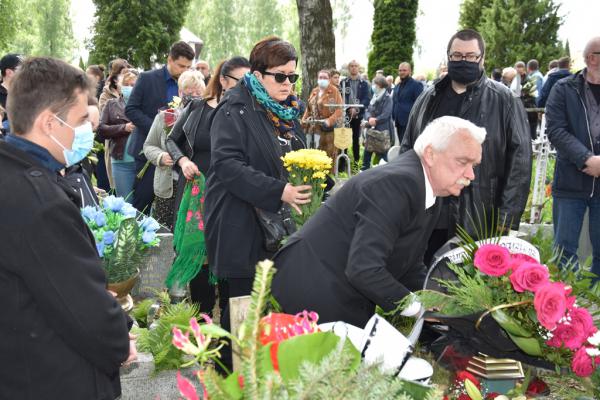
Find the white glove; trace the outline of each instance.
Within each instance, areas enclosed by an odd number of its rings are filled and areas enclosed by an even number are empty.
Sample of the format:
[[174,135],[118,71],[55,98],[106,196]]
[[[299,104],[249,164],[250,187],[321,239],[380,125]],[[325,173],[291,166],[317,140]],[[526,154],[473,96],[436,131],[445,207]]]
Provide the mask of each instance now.
[[409,317],[414,317],[418,315],[421,311],[423,307],[422,306],[420,302],[418,300],[414,299],[401,313],[402,316]]

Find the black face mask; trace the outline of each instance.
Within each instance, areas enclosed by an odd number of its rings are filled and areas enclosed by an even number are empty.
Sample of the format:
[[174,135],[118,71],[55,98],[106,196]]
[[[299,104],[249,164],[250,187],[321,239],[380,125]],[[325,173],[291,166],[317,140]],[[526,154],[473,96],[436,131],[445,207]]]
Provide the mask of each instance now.
[[475,62],[469,62],[465,60],[459,61],[448,61],[448,74],[452,80],[465,85],[473,82],[479,79],[481,75],[482,71],[480,70],[479,63]]
[[182,106],[185,107],[186,105],[194,100],[198,99],[202,99],[201,98],[200,96],[184,95],[182,98],[181,103],[182,101]]

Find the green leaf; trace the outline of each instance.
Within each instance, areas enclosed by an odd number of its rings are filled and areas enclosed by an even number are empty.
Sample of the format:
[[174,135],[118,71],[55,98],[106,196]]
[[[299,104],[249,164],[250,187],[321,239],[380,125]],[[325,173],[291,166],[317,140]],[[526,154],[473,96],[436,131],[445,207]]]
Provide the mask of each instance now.
[[519,322],[500,309],[501,310],[496,310],[491,313],[492,316],[504,330],[508,333],[516,336],[525,337],[532,337],[532,333],[523,328]]
[[[307,362],[317,364],[330,353],[335,350],[339,343],[340,338],[332,332],[318,332],[293,337],[279,343],[277,354],[278,363],[281,376],[284,382],[289,382],[299,377],[299,368],[302,363]],[[349,341],[345,341],[342,351],[350,354],[352,362],[351,363],[354,368],[358,367],[360,360],[360,354]],[[270,360],[270,346],[266,346],[260,351],[267,354],[266,359]]]
[[107,269],[107,275],[109,283],[122,282],[134,275],[139,265],[141,258],[141,254],[138,245],[138,239],[139,227],[135,218],[129,218],[122,221],[117,232],[113,250],[106,263]]
[[541,357],[543,354],[538,340],[534,338],[530,337],[524,337],[513,335],[508,333],[509,336],[514,343],[522,350],[527,354],[533,356]]
[[231,338],[232,336],[229,332],[217,325],[213,324],[203,324],[198,326],[200,326],[200,332],[205,335],[209,335],[213,337],[214,338],[219,338],[224,337]]

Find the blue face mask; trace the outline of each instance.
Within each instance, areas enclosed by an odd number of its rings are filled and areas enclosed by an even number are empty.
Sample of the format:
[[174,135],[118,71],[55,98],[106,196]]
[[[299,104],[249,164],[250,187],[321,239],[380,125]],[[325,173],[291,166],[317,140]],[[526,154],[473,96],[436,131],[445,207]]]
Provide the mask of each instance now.
[[65,161],[65,166],[69,167],[83,160],[89,153],[93,147],[94,139],[94,134],[91,122],[86,122],[75,128],[72,127],[57,116],[54,117],[74,131],[74,139],[70,149],[68,149],[52,135],[49,137],[62,148]]
[[127,103],[129,99],[132,92],[133,87],[131,86],[122,86],[121,88],[121,92],[125,103]]

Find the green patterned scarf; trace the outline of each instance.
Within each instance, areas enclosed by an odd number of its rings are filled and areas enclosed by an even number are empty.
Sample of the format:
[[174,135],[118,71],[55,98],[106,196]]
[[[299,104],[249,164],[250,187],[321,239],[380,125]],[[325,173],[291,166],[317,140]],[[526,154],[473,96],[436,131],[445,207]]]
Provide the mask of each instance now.
[[[204,202],[205,180],[204,175],[196,176],[193,181],[187,181],[179,208],[174,234],[174,245],[177,256],[166,279],[166,283],[167,287],[172,287],[176,282],[179,286],[184,287],[188,283],[199,273],[205,262],[206,258],[206,248],[204,234],[204,222],[203,218],[204,208]],[[212,283],[216,283],[216,280],[211,276]]]
[[296,96],[291,95],[282,103],[275,101],[267,92],[264,87],[254,74],[249,72],[244,75],[244,80],[248,89],[252,95],[267,111],[271,120],[276,128],[283,134],[292,130],[294,125],[294,120],[299,117],[300,111]]

